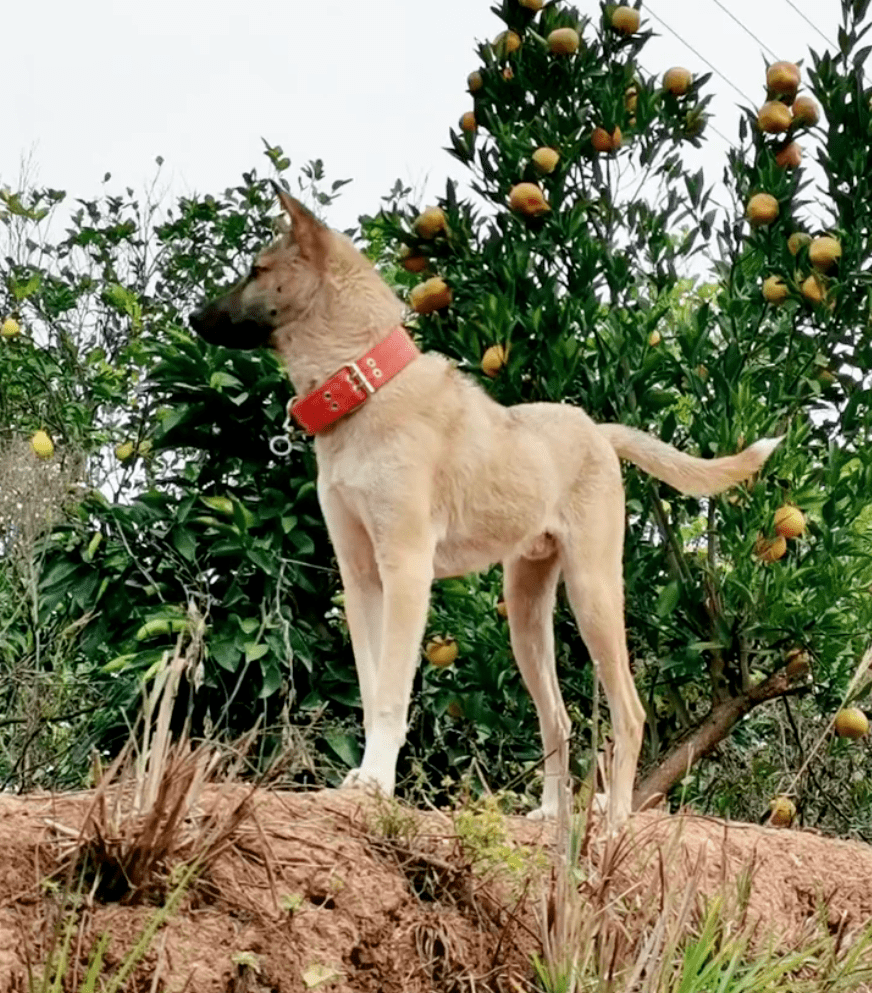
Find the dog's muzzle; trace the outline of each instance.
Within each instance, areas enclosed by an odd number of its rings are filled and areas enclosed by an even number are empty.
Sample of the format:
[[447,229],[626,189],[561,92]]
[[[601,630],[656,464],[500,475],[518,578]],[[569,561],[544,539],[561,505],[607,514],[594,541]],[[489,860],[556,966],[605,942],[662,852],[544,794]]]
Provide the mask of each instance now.
[[251,350],[267,345],[273,330],[272,326],[250,318],[235,320],[232,315],[222,308],[217,301],[204,305],[190,314],[188,320],[191,327],[198,335],[211,344],[237,349]]

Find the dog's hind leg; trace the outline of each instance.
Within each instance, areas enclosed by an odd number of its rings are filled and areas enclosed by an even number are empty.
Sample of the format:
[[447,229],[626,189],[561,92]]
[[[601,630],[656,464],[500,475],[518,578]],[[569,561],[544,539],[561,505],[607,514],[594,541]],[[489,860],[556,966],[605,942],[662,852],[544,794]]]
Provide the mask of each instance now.
[[520,557],[504,562],[504,594],[507,608],[512,649],[523,678],[536,706],[544,752],[544,786],[541,806],[529,814],[532,818],[555,817],[558,812],[560,790],[568,788],[568,744],[571,730],[569,717],[563,701],[556,673],[553,612],[560,569],[557,549],[547,557],[532,559]]
[[581,634],[593,660],[607,696],[615,741],[614,760],[608,802],[609,823],[612,830],[621,826],[630,814],[634,781],[644,726],[644,710],[640,701],[629,665],[624,623],[622,559],[624,523],[623,494],[618,477],[614,486],[609,486],[599,496],[595,504],[585,504],[575,510],[570,530],[564,535],[561,560],[566,588]]

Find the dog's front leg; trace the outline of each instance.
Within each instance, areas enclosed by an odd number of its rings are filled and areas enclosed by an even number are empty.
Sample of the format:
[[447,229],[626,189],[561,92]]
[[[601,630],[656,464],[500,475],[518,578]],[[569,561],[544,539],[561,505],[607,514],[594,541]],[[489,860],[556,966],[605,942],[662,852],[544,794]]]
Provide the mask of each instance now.
[[[383,610],[383,594],[373,545],[367,530],[359,518],[349,511],[338,497],[329,493],[320,493],[322,508],[338,563],[343,587],[345,615],[351,641],[360,690],[365,734],[369,736],[374,710]],[[356,775],[357,769],[349,775],[352,780]]]
[[376,672],[374,701],[368,726],[364,756],[360,768],[348,778],[365,785],[373,785],[389,796],[394,790],[398,752],[405,740],[410,696],[428,613],[431,586],[433,579],[433,549],[408,547],[384,557],[379,562],[383,604],[379,659]]

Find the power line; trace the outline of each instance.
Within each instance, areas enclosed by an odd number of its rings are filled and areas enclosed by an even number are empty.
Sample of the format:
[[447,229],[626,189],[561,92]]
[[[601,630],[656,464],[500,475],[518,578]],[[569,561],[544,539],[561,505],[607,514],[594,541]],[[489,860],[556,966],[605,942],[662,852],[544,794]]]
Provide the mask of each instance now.
[[758,102],[746,94],[721,72],[693,46],[679,34],[652,9],[649,1],[645,9],[654,17],[683,44],[711,69],[717,75],[736,91],[745,100],[753,106]]
[[803,12],[792,0],[784,0],[808,25],[814,29],[827,44],[828,46],[832,46],[832,42],[820,30]]
[[772,56],[772,58],[777,60],[778,56],[760,39],[719,0],[712,1],[729,16],[738,26]]

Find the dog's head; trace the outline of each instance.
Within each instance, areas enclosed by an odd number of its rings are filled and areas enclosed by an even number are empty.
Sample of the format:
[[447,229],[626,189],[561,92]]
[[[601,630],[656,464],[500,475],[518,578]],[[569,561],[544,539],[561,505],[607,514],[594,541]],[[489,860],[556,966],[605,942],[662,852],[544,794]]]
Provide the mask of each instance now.
[[283,234],[256,257],[247,276],[223,296],[205,304],[189,316],[190,326],[208,342],[232,348],[251,349],[271,344],[274,330],[294,323],[310,310],[323,284],[332,233],[300,203],[278,187],[277,194],[289,222]]

